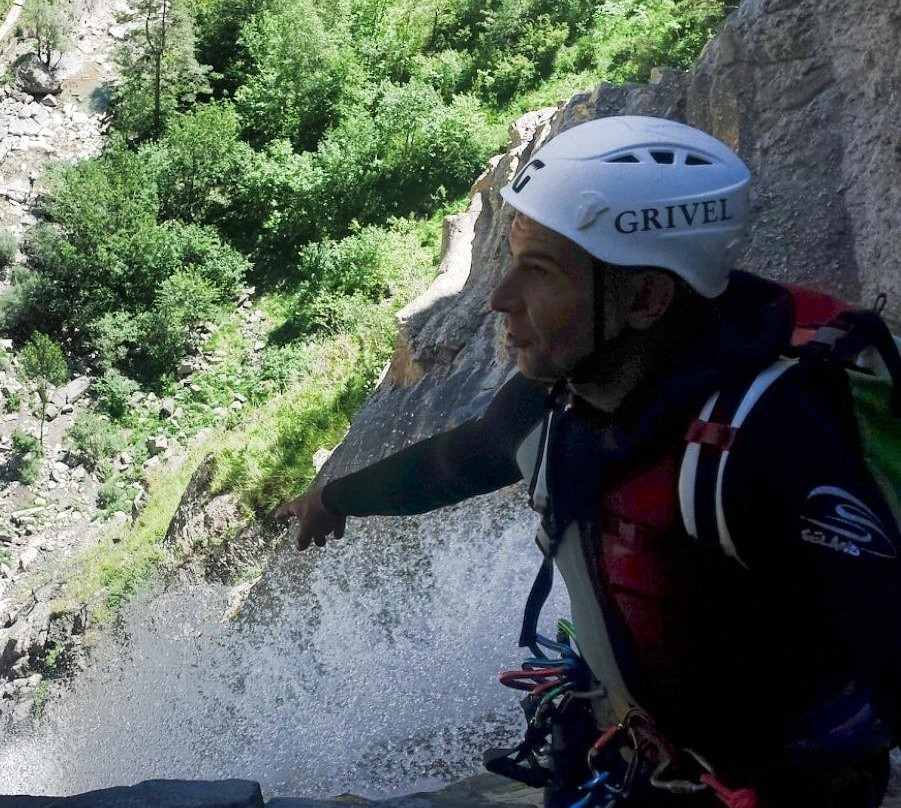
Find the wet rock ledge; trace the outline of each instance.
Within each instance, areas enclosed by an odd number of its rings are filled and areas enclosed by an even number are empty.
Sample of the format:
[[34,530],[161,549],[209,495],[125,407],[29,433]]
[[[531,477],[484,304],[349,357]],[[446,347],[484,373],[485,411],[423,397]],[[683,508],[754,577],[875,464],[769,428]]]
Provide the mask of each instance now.
[[341,806],[367,806],[371,808],[521,808],[541,805],[541,791],[516,784],[494,775],[484,774],[465,779],[435,792],[424,792],[377,801],[346,795],[334,799],[280,798],[264,801],[258,783],[246,780],[200,781],[170,780],[148,780],[133,786],[109,788],[63,798],[48,796],[0,796],[0,808],[337,808]]

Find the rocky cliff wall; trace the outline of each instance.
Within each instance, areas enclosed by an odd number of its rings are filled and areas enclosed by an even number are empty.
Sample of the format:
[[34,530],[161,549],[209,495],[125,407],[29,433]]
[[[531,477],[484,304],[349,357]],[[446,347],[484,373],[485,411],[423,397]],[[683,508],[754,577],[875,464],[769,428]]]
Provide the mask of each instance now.
[[507,264],[506,232],[511,216],[497,193],[536,146],[563,129],[592,118],[618,114],[653,114],[681,120],[711,132],[737,150],[753,173],[753,225],[738,267],[779,279],[818,285],[852,301],[870,304],[880,290],[889,294],[889,316],[901,319],[901,65],[896,47],[901,38],[901,2],[894,0],[744,0],[690,72],[656,71],[647,85],[603,86],[575,96],[558,109],[527,114],[512,128],[510,151],[494,159],[474,187],[471,210],[448,222],[447,247],[438,279],[430,291],[400,314],[400,337],[395,355],[381,384],[357,416],[347,437],[323,469],[323,479],[333,478],[481,411],[512,366],[503,345],[500,320],[487,306],[488,294]]

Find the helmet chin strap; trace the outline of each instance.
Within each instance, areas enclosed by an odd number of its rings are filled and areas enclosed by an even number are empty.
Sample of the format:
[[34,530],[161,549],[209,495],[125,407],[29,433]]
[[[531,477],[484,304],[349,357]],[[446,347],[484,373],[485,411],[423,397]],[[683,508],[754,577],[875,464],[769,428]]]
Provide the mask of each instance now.
[[598,369],[604,356],[609,354],[611,347],[624,339],[627,334],[627,328],[620,334],[609,339],[605,338],[606,326],[605,303],[607,264],[594,258],[593,303],[593,350],[577,362],[570,372],[565,375],[565,380],[576,385],[596,382]]

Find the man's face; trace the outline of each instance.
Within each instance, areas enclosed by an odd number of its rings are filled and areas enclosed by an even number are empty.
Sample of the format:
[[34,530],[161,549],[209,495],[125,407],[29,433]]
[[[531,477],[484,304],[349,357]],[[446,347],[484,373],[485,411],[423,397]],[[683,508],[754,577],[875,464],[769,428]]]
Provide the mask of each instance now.
[[572,371],[578,361],[591,353],[594,345],[593,261],[587,252],[570,240],[520,214],[516,214],[509,236],[511,264],[491,295],[490,306],[505,315],[507,343],[516,349],[517,365],[524,376],[535,380],[556,381]]

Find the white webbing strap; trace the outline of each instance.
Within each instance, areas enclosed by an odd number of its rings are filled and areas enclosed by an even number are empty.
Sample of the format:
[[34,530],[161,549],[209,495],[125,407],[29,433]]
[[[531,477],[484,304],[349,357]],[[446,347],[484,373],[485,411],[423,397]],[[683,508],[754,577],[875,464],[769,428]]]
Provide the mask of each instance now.
[[[701,444],[688,442],[680,470],[679,495],[683,521],[687,533],[694,538],[698,538],[697,520],[695,510],[697,498],[697,475]],[[764,393],[787,371],[797,365],[797,361],[780,359],[761,372],[753,381],[739,403],[730,421],[730,427],[734,430],[740,428]],[[717,533],[716,539],[724,553],[746,566],[735,546],[727,523],[723,497],[723,481],[731,450],[727,449],[721,452],[718,462],[714,496]],[[715,393],[705,405],[698,419],[708,422],[719,395]]]
[[[701,445],[690,441],[686,447],[681,466],[678,486],[680,503],[680,508],[685,529],[690,537],[697,539],[698,535],[695,508],[695,497],[697,474]],[[708,399],[699,416],[699,420],[708,421],[719,396],[718,391]]]

